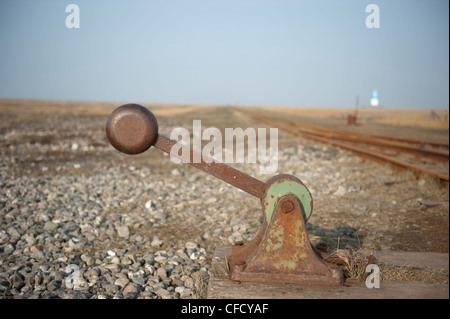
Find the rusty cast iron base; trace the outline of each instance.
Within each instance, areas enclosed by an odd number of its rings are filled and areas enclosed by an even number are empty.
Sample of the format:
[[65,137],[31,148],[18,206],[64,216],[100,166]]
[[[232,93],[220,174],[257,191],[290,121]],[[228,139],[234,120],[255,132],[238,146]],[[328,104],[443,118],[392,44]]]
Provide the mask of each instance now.
[[319,285],[342,285],[344,280],[342,269],[331,266],[322,260],[319,253],[314,249],[309,240],[301,204],[296,196],[289,194],[279,198],[269,224],[265,220],[259,232],[253,240],[246,244],[239,243],[233,247],[231,257],[228,264],[231,272],[231,279],[235,281],[306,284]]

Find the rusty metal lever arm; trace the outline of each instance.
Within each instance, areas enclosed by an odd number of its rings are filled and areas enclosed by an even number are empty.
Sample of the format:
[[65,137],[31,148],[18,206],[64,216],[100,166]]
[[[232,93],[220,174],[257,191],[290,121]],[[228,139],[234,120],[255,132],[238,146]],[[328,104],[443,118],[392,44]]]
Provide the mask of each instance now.
[[[106,130],[107,137],[111,144],[118,150],[127,154],[138,154],[143,152],[153,146],[171,155],[172,146],[178,145],[185,152],[189,152],[189,164],[238,188],[260,199],[264,199],[267,184],[246,174],[232,167],[201,154],[162,135],[158,134],[158,124],[156,118],[150,110],[138,104],[127,104],[119,107],[112,112],[107,121]],[[177,152],[172,152],[173,155],[183,160],[182,156]],[[194,157],[200,159],[200,161],[194,161]]]

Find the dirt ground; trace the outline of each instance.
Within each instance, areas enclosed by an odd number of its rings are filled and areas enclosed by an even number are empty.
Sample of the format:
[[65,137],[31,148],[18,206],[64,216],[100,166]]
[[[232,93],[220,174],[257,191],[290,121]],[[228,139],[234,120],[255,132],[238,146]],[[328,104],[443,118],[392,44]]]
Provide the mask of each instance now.
[[[48,101],[0,100],[0,122],[2,161],[8,160],[9,170],[24,176],[69,174],[90,174],[109,167],[125,165],[140,168],[148,167],[155,176],[170,175],[174,168],[186,172],[179,176],[172,176],[180,182],[195,170],[191,167],[182,168],[169,162],[168,158],[154,150],[132,157],[112,151],[104,132],[104,125],[110,112],[121,103]],[[318,190],[315,199],[315,214],[310,221],[313,226],[310,231],[310,237],[325,238],[324,232],[318,229],[331,230],[345,225],[354,227],[362,238],[372,238],[370,248],[415,251],[449,252],[449,217],[448,190],[425,178],[417,180],[406,172],[397,175],[389,167],[355,158],[354,162],[342,163],[348,167],[340,173],[336,171],[336,176],[343,174],[355,174],[347,176],[348,180],[359,179],[359,189],[365,190],[352,192],[345,196],[334,198],[320,192],[320,187],[328,187],[313,179],[315,172],[313,168],[308,183]],[[257,108],[261,114],[272,114],[306,123],[373,134],[381,134],[430,140],[449,143],[448,110],[416,110],[412,113],[404,111],[381,109],[360,110],[357,125],[348,128],[346,121],[350,109],[329,109]],[[262,127],[229,106],[189,105],[153,105],[142,103],[153,110],[158,119],[161,134],[168,135],[174,127],[192,127],[193,119],[201,119],[203,128],[216,127],[222,130],[227,127]],[[326,149],[329,157],[326,163],[333,163],[332,155],[337,152],[333,147],[322,145],[279,131],[279,148],[288,151],[293,147],[317,150]],[[247,200],[250,207],[259,207],[257,201],[252,198]],[[382,230],[379,236],[370,230],[373,225]],[[83,152],[67,152],[62,149],[83,149]],[[439,169],[448,173],[448,166]],[[408,122],[408,114],[413,114]],[[287,174],[291,166],[286,166]],[[173,234],[174,228],[167,230]],[[372,168],[373,174],[367,173]]]

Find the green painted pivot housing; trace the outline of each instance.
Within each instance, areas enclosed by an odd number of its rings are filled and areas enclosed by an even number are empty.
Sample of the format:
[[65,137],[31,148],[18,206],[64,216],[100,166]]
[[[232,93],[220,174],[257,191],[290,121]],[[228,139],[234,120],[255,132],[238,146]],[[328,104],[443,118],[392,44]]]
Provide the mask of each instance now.
[[312,197],[308,189],[302,184],[298,182],[291,180],[283,180],[285,181],[276,182],[269,187],[267,191],[267,195],[265,199],[266,220],[269,225],[273,212],[278,199],[285,195],[291,194],[297,197],[301,206],[303,215],[305,222],[309,219],[312,211]]

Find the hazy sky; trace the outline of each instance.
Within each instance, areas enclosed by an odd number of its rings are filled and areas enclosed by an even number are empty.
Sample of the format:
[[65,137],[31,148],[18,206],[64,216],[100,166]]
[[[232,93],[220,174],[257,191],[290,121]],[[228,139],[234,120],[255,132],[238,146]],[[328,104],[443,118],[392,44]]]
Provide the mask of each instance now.
[[[368,105],[372,90],[378,90],[383,107],[449,108],[449,0],[389,0],[307,0],[166,0],[130,1],[94,0],[50,1],[0,0],[0,97],[54,99],[216,104],[311,106],[354,106],[357,94],[361,105]],[[80,28],[66,28],[66,6],[71,3],[77,4],[80,10]],[[380,28],[366,28],[366,6],[372,3],[379,6]]]

